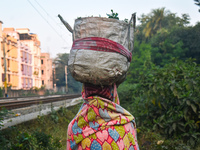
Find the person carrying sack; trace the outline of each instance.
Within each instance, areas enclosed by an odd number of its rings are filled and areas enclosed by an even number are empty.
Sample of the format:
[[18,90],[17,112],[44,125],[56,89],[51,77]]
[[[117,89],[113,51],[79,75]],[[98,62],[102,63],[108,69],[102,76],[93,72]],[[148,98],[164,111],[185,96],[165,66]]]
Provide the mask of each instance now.
[[117,20],[108,18],[94,17],[80,18],[75,21],[74,30],[60,17],[61,20],[72,34],[73,32],[73,39],[74,41],[70,53],[69,61],[68,63],[70,72],[75,79],[83,83],[82,94],[84,101],[78,113],[70,123],[68,126],[67,137],[67,150],[139,150],[137,138],[135,118],[126,110],[120,106],[120,104],[117,92],[117,88],[124,80],[131,61],[132,55],[130,50],[133,50],[133,35],[135,24],[135,14],[133,14],[130,20],[133,20],[132,29],[131,28],[131,21],[127,23]]

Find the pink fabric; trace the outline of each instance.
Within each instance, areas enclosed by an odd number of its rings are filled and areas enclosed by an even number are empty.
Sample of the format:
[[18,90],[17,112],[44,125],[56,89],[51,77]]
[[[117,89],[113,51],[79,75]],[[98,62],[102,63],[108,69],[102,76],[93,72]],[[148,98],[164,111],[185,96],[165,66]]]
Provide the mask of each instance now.
[[131,62],[132,57],[132,53],[123,46],[120,44],[111,40],[105,38],[97,37],[88,37],[84,38],[78,39],[73,42],[72,49],[78,49],[93,50],[97,51],[114,52],[119,53],[127,57],[128,61]]
[[114,86],[112,85],[102,85],[104,86],[95,85],[87,83],[84,83],[83,85],[85,90],[84,91],[85,93],[82,92],[82,95],[84,95],[84,99],[87,99],[88,97],[97,95],[101,97],[106,98],[112,101],[115,99],[113,98],[117,96],[113,95],[115,94],[114,91],[115,87],[116,88],[114,84]]

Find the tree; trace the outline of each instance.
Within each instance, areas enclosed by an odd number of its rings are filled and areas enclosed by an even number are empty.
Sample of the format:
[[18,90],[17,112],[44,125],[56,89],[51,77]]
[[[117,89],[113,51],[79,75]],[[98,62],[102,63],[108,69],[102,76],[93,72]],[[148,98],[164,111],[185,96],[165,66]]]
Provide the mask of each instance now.
[[[196,3],[195,4],[200,7],[200,0],[194,0]],[[200,13],[200,8],[199,11]]]
[[126,82],[131,84],[139,82],[138,81],[138,77],[142,74],[146,72],[150,67],[151,69],[151,65],[153,65],[151,61],[151,50],[152,48],[150,44],[144,42],[140,43],[137,41],[135,41],[134,51],[132,55],[132,62],[131,62],[129,70],[127,74],[127,78]]
[[[61,54],[57,54],[57,56],[54,61],[54,62],[56,65],[56,76],[57,80],[56,82],[57,86],[66,86],[65,73],[65,66],[69,65],[68,64],[69,54],[65,53],[59,53]],[[67,77],[68,89],[69,93],[79,93],[81,92],[81,88],[82,84],[79,82],[75,81],[73,77],[71,75],[68,69],[67,68],[67,73],[68,73]]]
[[[180,17],[179,17],[174,13],[172,13],[164,8],[160,8],[162,9],[157,9],[150,11],[152,12],[147,15],[143,15],[139,19],[141,23],[136,29],[136,41],[139,41],[140,44],[145,43],[150,45],[151,47],[151,61],[157,65],[165,66],[163,65],[167,63],[174,57],[184,60],[184,59],[189,58],[187,54],[188,54],[189,49],[185,45],[185,43],[188,43],[185,39],[192,41],[188,39],[187,35],[183,36],[178,36],[184,33],[190,27],[188,26],[190,18],[188,14],[184,14]],[[189,35],[191,34],[194,35],[195,33],[190,32]],[[176,34],[179,30],[180,34]],[[198,39],[198,37],[195,38]]]
[[138,18],[141,24],[139,28],[141,33],[142,30],[143,35],[144,33],[145,38],[150,38],[158,32],[163,28],[170,30],[174,28],[175,26],[179,26],[180,27],[188,25],[190,22],[189,23],[190,18],[188,14],[182,14],[182,17],[177,17],[175,13],[172,13],[164,8],[160,8],[162,9],[156,9],[152,10],[149,14],[145,15],[144,14],[139,18]]
[[[168,30],[164,29],[163,29],[159,31],[155,36],[151,38],[150,42],[152,47],[152,52],[151,50],[152,56],[152,62],[156,64],[157,65],[163,66],[171,61],[172,58],[178,58],[183,60],[187,58],[187,56],[186,54],[188,50],[185,46],[184,48],[184,44],[181,38],[178,38],[177,35],[174,35],[174,32],[168,32]],[[182,29],[184,29],[183,27]]]
[[171,39],[172,37],[174,41],[182,41],[183,43],[182,49],[187,49],[187,50],[185,54],[187,57],[188,58],[195,58],[197,63],[199,64],[200,62],[200,35],[200,23],[198,23],[195,26],[191,27],[187,27],[177,28],[172,32],[171,33]]
[[144,21],[146,22],[145,28],[143,30],[144,35],[145,33],[145,37],[150,37],[154,35],[157,31],[158,30],[162,28],[162,22],[164,18],[165,14],[165,8],[160,8],[162,9],[156,9],[152,10],[152,11],[149,15],[144,17],[143,20]]
[[66,85],[65,78],[65,67],[68,63],[68,60],[69,54],[65,53],[61,54],[57,54],[57,56],[54,61],[54,62],[56,65],[56,79],[57,77],[56,85],[59,86],[64,86]]
[[200,70],[200,66],[190,59],[184,62],[176,59],[174,59],[169,63],[162,67],[156,66],[149,70],[145,73],[137,77],[138,82],[133,84],[124,84],[120,85],[118,92],[122,105],[132,113],[135,117],[137,121],[137,126],[143,126],[151,130],[158,131],[163,136],[175,138],[180,138],[186,142],[190,145],[194,146],[195,142],[197,142],[200,137],[200,114],[199,116],[200,108],[200,91],[200,78],[199,74]]

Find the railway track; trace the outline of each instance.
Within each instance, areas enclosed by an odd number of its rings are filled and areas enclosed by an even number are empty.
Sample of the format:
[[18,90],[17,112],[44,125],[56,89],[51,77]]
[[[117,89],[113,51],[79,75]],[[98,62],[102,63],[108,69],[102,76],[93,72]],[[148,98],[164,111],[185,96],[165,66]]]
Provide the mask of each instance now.
[[27,107],[28,106],[40,104],[55,102],[60,101],[67,100],[69,99],[81,97],[81,94],[72,94],[74,95],[70,94],[72,95],[65,95],[51,96],[47,96],[33,97],[29,97],[23,98],[25,97],[21,98],[23,97],[15,98],[4,98],[0,100],[0,109],[5,108],[9,110],[17,108]]

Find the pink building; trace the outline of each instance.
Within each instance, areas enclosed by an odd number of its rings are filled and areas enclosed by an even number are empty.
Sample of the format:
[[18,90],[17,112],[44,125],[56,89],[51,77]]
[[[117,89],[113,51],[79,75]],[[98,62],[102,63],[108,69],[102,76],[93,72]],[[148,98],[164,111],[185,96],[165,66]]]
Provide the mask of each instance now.
[[21,83],[20,81],[22,89],[29,89],[33,87],[33,82],[32,65],[32,54],[30,48],[31,47],[29,47],[23,43],[20,43],[20,55],[21,59],[20,57],[21,65],[20,64],[21,71],[20,69],[21,77]]
[[[16,29],[17,32],[19,32],[20,40],[20,42],[26,45],[30,48],[30,51],[25,49],[22,49],[22,55],[21,59],[22,59],[24,63],[22,72],[23,72],[26,77],[25,76],[25,81],[23,78],[23,86],[27,87],[28,86],[30,85],[34,87],[40,88],[41,86],[41,64],[40,57],[41,51],[39,38],[38,38],[37,34],[32,34],[28,28],[19,28],[21,29]],[[32,81],[29,80],[30,73],[32,73]],[[24,72],[28,71],[28,73],[27,74]],[[28,64],[30,63],[31,65]],[[32,65],[32,69],[31,67]],[[33,71],[30,71],[31,70]]]
[[[2,23],[0,20],[0,59],[1,57],[0,66],[0,86],[4,86],[4,81],[5,77],[4,72],[4,57],[6,60],[6,70],[7,84],[12,85],[12,89],[29,89],[33,87],[40,88],[42,85],[46,87],[46,89],[53,89],[53,82],[52,59],[50,58],[50,54],[46,53],[41,54],[40,43],[37,34],[29,33],[29,29],[27,28],[16,29],[12,28],[4,28],[2,31]],[[6,43],[3,41],[4,38],[6,38]],[[6,51],[6,55],[4,55],[3,51]]]
[[53,89],[53,74],[52,63],[52,59],[50,58],[50,54],[48,53],[41,53],[41,74],[42,86],[45,86],[46,89]]
[[[13,37],[17,40],[17,54],[14,54],[18,56],[16,60],[17,60],[18,76],[18,89],[29,89],[33,87],[33,79],[32,70],[33,66],[32,61],[32,53],[30,47],[22,41],[20,41],[20,36],[19,32],[15,31],[15,29],[13,28],[4,28],[3,32]],[[10,65],[11,67],[14,65]],[[13,51],[12,49],[11,52]],[[9,71],[8,73],[10,73]],[[9,64],[8,65],[9,67]]]
[[[2,46],[2,43],[3,39],[2,26],[3,23],[0,19],[0,58],[3,57],[3,52],[1,52],[3,44]],[[1,79],[2,79],[2,75],[3,69],[4,68],[0,67],[0,86],[3,86],[3,83]],[[4,65],[3,64],[2,60],[1,62],[0,60],[0,66]]]

